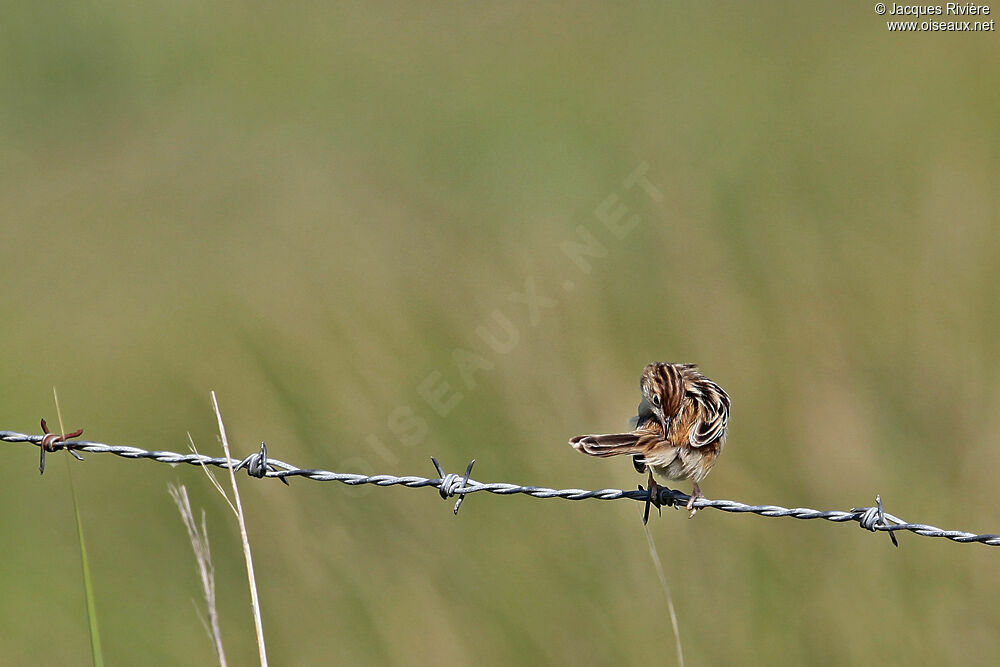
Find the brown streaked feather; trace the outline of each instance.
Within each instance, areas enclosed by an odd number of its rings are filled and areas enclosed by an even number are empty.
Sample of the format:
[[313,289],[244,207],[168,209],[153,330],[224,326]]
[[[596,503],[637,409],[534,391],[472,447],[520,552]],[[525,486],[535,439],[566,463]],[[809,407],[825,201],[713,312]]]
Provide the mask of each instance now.
[[574,448],[589,455],[602,458],[621,455],[643,455],[662,440],[661,434],[645,430],[638,430],[629,433],[585,435],[573,438],[570,443]]
[[699,373],[694,373],[689,385],[689,397],[694,405],[694,413],[696,420],[690,425],[689,438],[690,444],[695,447],[701,447],[724,441],[728,424],[730,405],[730,399],[727,393],[718,385]]

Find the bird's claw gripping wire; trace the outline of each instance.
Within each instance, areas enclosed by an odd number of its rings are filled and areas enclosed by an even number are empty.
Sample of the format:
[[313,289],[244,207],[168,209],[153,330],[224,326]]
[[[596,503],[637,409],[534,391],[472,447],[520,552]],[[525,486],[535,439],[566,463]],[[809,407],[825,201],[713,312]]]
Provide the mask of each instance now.
[[650,477],[651,484],[649,489],[644,488],[641,484],[637,486],[639,491],[646,491],[647,495],[643,516],[643,524],[647,524],[649,513],[649,509],[651,505],[656,506],[659,513],[662,507],[672,507],[676,509],[688,501],[690,497],[681,492],[656,483],[655,480]]

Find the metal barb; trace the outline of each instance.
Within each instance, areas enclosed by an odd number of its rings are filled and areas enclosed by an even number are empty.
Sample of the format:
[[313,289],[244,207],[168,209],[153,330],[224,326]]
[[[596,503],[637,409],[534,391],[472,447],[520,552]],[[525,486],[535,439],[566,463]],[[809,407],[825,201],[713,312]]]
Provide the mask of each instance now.
[[[251,454],[238,463],[234,468],[234,472],[246,467],[249,475],[258,478],[263,478],[267,476],[267,472],[276,471],[275,467],[268,463],[267,454],[267,447],[265,442],[261,440],[260,451]],[[277,478],[288,487],[290,483],[282,476]]]
[[[893,526],[887,521],[881,497],[876,494],[876,507],[860,508],[855,508],[851,511],[863,513],[858,518],[859,525],[865,529],[876,533],[881,528],[892,528]],[[893,530],[886,530],[894,546],[898,548],[899,544]]]
[[457,516],[459,510],[465,498],[465,494],[460,492],[465,490],[476,460],[474,459],[470,461],[463,477],[455,473],[445,474],[441,466],[434,456],[430,458],[440,476],[439,493],[442,499],[447,499],[459,492],[459,498],[454,507],[454,514]]
[[642,522],[644,526],[648,523],[651,505],[655,505],[658,511],[658,516],[662,516],[662,507],[672,507],[677,508],[677,505],[675,496],[678,492],[661,485],[657,485],[656,490],[656,498],[653,497],[653,489],[647,489],[642,484],[638,484],[637,490],[645,493],[645,505],[642,517]]
[[662,517],[661,507],[671,507],[675,509],[686,506],[690,496],[678,490],[672,489],[662,485],[657,485],[657,502],[653,503],[652,491],[644,487],[640,484],[637,491],[644,493],[645,506],[642,519],[644,525],[648,522],[650,504],[657,505],[658,513]]
[[44,435],[38,443],[40,450],[39,470],[40,474],[44,474],[45,468],[45,459],[46,452],[55,452],[61,449],[66,449],[75,458],[80,461],[83,461],[83,457],[72,449],[72,444],[65,441],[78,437],[83,434],[83,429],[64,434],[55,434],[50,432],[47,425],[46,421],[43,417],[40,421],[40,425]]

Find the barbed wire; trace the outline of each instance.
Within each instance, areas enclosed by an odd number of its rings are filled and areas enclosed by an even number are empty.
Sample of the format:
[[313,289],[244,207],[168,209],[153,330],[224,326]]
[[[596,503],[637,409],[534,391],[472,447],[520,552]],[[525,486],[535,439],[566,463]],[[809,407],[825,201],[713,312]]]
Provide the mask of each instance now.
[[[598,489],[590,490],[572,488],[562,489],[497,482],[484,483],[470,478],[475,459],[469,464],[464,475],[446,474],[436,459],[431,459],[440,476],[436,479],[419,476],[369,475],[335,472],[319,469],[304,469],[268,456],[266,445],[262,441],[260,450],[241,460],[190,453],[150,450],[124,445],[112,445],[90,441],[53,438],[52,434],[32,435],[0,430],[0,440],[13,443],[29,443],[41,447],[42,454],[66,449],[76,456],[80,453],[104,454],[108,453],[129,459],[147,459],[163,463],[201,465],[239,470],[245,468],[250,476],[258,478],[277,478],[287,484],[290,477],[300,477],[316,481],[333,481],[353,486],[370,484],[379,487],[400,486],[408,488],[432,487],[438,490],[443,499],[459,496],[453,511],[456,515],[466,495],[483,492],[499,495],[524,495],[542,499],[559,498],[567,500],[615,500],[626,499],[647,502],[650,498],[647,490]],[[907,531],[921,536],[943,538],[960,543],[978,543],[990,546],[1000,546],[1000,535],[941,529],[928,524],[910,523],[884,511],[881,496],[876,496],[876,506],[854,508],[849,511],[789,508],[773,505],[752,505],[730,500],[695,498],[692,507],[699,510],[710,508],[732,513],[749,513],[767,517],[788,517],[805,520],[820,519],[838,523],[857,522],[862,528],[874,532],[888,532],[893,544],[898,546],[894,532]],[[691,497],[680,491],[661,487],[659,501],[664,506],[684,507]]]

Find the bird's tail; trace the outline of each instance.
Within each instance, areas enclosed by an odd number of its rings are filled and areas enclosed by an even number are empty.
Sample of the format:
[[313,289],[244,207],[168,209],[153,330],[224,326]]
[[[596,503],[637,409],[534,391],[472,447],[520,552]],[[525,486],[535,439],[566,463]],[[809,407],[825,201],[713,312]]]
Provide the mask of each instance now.
[[622,455],[642,455],[648,447],[649,443],[638,432],[613,434],[577,436],[570,440],[569,444],[579,451],[589,455],[601,458]]

